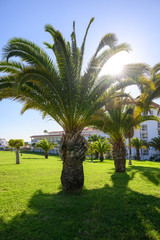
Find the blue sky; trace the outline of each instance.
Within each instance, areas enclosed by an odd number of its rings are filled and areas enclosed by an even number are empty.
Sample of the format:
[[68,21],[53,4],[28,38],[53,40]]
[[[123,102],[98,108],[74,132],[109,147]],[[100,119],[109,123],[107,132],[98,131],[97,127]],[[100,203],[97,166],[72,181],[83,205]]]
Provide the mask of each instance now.
[[[136,62],[143,62],[152,66],[160,61],[160,29],[159,31],[160,18],[159,14],[160,4],[160,0],[136,0],[132,1],[118,0],[59,0],[26,0],[6,0],[0,2],[0,59],[2,56],[2,49],[9,39],[13,37],[22,37],[32,41],[44,48],[43,43],[45,41],[51,42],[51,38],[44,30],[44,26],[49,23],[53,25],[56,29],[61,31],[66,39],[70,41],[70,35],[72,31],[72,24],[74,19],[76,22],[76,30],[78,42],[80,46],[87,25],[91,17],[95,17],[95,20],[90,29],[88,36],[86,45],[84,67],[86,66],[88,60],[96,48],[102,36],[107,33],[112,32],[116,34],[120,43],[125,42],[129,43],[132,48],[132,54]],[[0,138],[5,138],[8,140],[12,138],[22,138],[26,141],[30,141],[30,135],[42,134],[45,129],[49,131],[57,130],[61,129],[55,121],[45,119],[43,120],[40,113],[35,111],[29,111],[20,116],[21,104],[7,100],[0,101]]]

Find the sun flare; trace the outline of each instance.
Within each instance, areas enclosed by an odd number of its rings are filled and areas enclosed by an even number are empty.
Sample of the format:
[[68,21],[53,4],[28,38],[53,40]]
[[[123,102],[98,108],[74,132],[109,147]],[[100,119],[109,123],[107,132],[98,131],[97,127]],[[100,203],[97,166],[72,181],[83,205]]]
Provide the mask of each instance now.
[[126,52],[121,52],[119,53],[114,56],[106,63],[102,69],[100,74],[101,76],[104,75],[109,74],[113,75],[117,75],[120,74],[123,69],[124,65],[131,63],[134,63],[135,61],[133,55],[130,54]]

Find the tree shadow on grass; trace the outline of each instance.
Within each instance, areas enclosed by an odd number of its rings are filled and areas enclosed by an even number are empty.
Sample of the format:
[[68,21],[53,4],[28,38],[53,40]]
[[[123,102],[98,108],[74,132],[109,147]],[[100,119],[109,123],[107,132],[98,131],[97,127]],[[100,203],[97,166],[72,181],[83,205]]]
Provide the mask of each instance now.
[[4,164],[0,164],[0,166],[7,166],[12,165],[16,165],[16,163],[9,164],[9,163],[6,164],[5,162]]
[[44,193],[40,190],[35,192],[28,204],[28,208],[21,214],[16,215],[11,221],[6,222],[1,218],[0,225],[0,239],[3,240],[70,240],[103,240],[107,239],[111,240],[134,239],[159,239],[160,233],[159,225],[160,221],[160,202],[158,198],[150,195],[145,195],[131,190],[128,186],[129,181],[134,178],[135,172],[128,173],[114,173],[111,177],[113,185],[112,187],[105,185],[103,188],[90,190],[85,189],[82,193],[69,195],[64,193],[61,191],[57,194],[48,194]]
[[43,158],[36,158],[30,157],[32,158],[21,157],[21,159],[25,160],[28,159],[26,160],[31,159],[42,160],[46,158],[43,156],[41,157]]
[[160,186],[160,170],[159,168],[151,167],[135,166],[131,166],[128,170],[127,168],[127,172],[133,171],[132,172],[141,174],[144,178],[153,183],[153,184],[158,186],[159,184]]

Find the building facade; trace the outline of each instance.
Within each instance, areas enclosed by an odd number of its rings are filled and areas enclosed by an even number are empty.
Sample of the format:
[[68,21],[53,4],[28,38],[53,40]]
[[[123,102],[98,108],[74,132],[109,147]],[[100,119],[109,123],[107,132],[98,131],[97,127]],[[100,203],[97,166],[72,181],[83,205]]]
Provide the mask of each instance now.
[[[147,121],[143,123],[142,123],[138,129],[134,129],[134,136],[132,137],[137,137],[144,140],[149,142],[152,138],[160,136],[160,122],[154,121]],[[53,141],[58,144],[56,145],[58,146],[60,144],[61,138],[64,133],[64,131],[52,131],[54,132],[49,132],[45,135],[37,135],[31,136],[31,144],[32,146],[36,144],[36,143],[44,138],[46,138],[51,141]],[[110,136],[101,131],[91,128],[85,128],[82,132],[82,134],[87,141],[90,135],[96,134],[107,138]],[[153,148],[151,147],[150,146],[149,150],[143,149],[140,150],[140,154],[141,160],[148,160],[156,154],[160,153]],[[154,107],[150,113],[148,111],[148,115],[153,115],[157,116],[157,110],[160,106],[159,105],[154,103],[153,106]],[[57,154],[59,153],[59,148],[57,147],[49,152]],[[133,147],[132,150],[132,159],[134,159],[136,155],[136,151]],[[129,155],[129,151],[127,147],[127,157],[126,155],[127,159]],[[126,141],[126,146],[128,143],[126,139]],[[160,118],[160,113],[159,116]]]
[[5,140],[7,139],[1,138],[0,139],[0,150],[5,150],[8,145],[8,141]]

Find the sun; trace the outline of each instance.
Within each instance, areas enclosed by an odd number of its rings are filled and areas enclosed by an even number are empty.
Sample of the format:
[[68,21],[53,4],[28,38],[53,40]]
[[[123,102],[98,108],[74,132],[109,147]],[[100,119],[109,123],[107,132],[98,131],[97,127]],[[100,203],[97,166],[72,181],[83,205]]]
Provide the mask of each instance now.
[[114,56],[109,59],[109,61],[105,64],[100,73],[101,77],[103,75],[109,74],[113,75],[117,75],[121,73],[123,69],[124,65],[131,63],[132,63],[136,62],[133,60],[135,60],[133,54],[132,54],[125,52],[121,52],[119,53],[118,53]]

